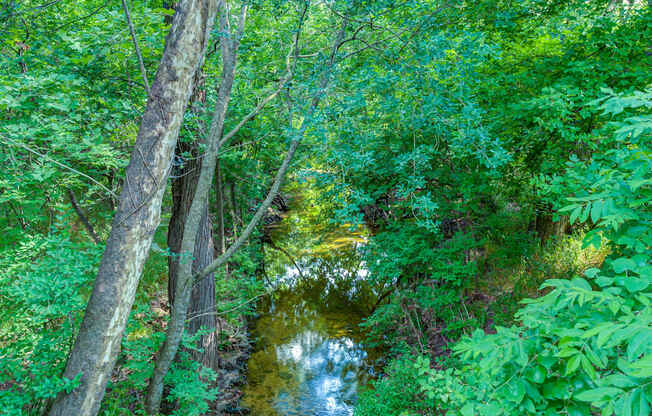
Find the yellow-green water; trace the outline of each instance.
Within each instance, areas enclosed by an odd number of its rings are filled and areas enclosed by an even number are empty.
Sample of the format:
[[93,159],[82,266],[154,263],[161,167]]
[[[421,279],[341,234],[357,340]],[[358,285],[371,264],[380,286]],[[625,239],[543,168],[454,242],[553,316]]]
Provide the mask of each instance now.
[[372,296],[364,281],[365,273],[356,250],[361,242],[360,235],[352,235],[344,244],[341,233],[335,233],[331,250],[323,250],[323,243],[318,249],[285,245],[286,251],[303,252],[296,260],[302,271],[302,278],[293,264],[280,251],[268,252],[277,263],[268,266],[275,273],[270,277],[273,283],[282,285],[259,309],[262,314],[253,324],[250,334],[256,345],[248,363],[247,383],[243,390],[242,405],[250,409],[253,416],[337,416],[352,415],[358,391],[370,381],[373,375],[373,368],[370,364],[376,358],[374,352],[363,347],[363,336],[358,325],[365,316]]

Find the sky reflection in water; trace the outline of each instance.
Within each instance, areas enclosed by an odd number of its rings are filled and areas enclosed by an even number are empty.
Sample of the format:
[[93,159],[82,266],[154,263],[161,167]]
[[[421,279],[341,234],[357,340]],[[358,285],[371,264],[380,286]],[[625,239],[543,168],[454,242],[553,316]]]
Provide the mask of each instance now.
[[321,274],[309,273],[305,282],[297,282],[284,290],[280,290],[273,300],[259,309],[269,311],[256,321],[251,334],[256,341],[255,350],[249,361],[248,383],[244,388],[243,405],[249,408],[253,416],[348,416],[352,414],[359,386],[366,385],[370,379],[369,354],[360,343],[362,337],[358,325],[366,308],[361,307],[359,300],[352,299],[352,294],[359,293],[358,289],[352,290],[357,284],[349,279],[339,279],[341,264],[332,264],[331,268],[320,265]]

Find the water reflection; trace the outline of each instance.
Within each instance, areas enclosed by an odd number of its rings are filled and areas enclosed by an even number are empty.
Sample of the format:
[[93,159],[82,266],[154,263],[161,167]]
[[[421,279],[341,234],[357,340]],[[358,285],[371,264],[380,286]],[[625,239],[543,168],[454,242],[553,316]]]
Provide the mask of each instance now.
[[334,255],[318,257],[303,261],[303,279],[292,273],[292,267],[286,265],[288,272],[281,275],[277,281],[283,285],[271,300],[261,307],[260,311],[268,311],[255,322],[251,335],[256,342],[255,351],[249,359],[248,382],[244,389],[243,405],[251,409],[251,414],[257,416],[299,415],[304,416],[337,416],[352,415],[358,387],[368,384],[373,370],[366,364],[375,358],[373,351],[366,350],[361,343],[362,337],[358,325],[366,308],[365,301],[370,295],[364,285],[364,279],[354,278],[361,273],[358,260],[357,269],[347,268],[347,255]]

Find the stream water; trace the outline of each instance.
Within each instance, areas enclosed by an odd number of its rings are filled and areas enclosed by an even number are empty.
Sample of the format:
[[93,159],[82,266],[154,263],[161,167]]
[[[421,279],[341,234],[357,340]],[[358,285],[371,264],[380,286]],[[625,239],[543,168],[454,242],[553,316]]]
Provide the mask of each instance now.
[[374,374],[373,364],[378,353],[365,347],[359,324],[369,309],[370,290],[365,286],[365,272],[356,249],[360,243],[360,235],[330,235],[326,244],[303,246],[294,262],[290,261],[288,254],[275,250],[267,255],[279,260],[270,279],[279,289],[259,307],[260,316],[251,326],[251,336],[256,345],[248,363],[247,383],[244,387],[242,403],[255,416],[352,416],[358,390],[370,382]]

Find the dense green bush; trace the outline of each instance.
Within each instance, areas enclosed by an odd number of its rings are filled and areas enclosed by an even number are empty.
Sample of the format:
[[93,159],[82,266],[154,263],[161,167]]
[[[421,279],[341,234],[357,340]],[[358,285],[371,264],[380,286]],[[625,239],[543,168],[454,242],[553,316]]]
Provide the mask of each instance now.
[[570,213],[571,222],[591,222],[594,228],[585,236],[585,244],[610,246],[611,252],[601,268],[590,268],[571,280],[547,280],[542,287],[549,290],[545,296],[527,301],[517,315],[520,325],[509,328],[498,327],[495,335],[479,330],[453,347],[460,362],[457,366],[444,371],[431,369],[428,360],[417,360],[414,369],[424,376],[419,381],[423,392],[432,402],[432,408],[462,415],[564,414],[590,416],[595,409],[603,415],[649,415],[652,401],[652,219],[652,151],[650,138],[652,130],[652,91],[629,95],[609,95],[600,107],[605,113],[618,114],[631,109],[624,121],[613,123],[616,131],[602,142],[609,147],[588,162],[570,161],[568,174],[556,178],[552,186],[570,193],[569,205],[561,210]]
[[17,247],[5,249],[0,255],[0,375],[0,407],[6,415],[39,414],[60,391],[68,391],[75,386],[75,380],[62,379],[61,375],[85,306],[86,296],[101,252],[95,246],[71,241],[64,232],[47,236],[34,235]]
[[415,370],[413,360],[407,357],[393,361],[386,369],[387,374],[373,382],[373,388],[362,393],[359,398],[359,404],[356,410],[356,416],[375,416],[379,415],[394,416],[400,416],[418,414],[423,414],[431,409],[431,405],[423,392],[419,383],[420,375]]

